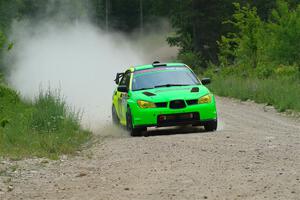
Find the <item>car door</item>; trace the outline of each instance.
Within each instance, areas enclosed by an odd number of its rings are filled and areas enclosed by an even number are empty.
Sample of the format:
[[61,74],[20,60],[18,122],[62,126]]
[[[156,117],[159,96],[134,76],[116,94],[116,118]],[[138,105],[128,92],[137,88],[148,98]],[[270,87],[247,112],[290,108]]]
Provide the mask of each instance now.
[[[117,98],[118,106],[117,111],[121,124],[125,125],[126,123],[126,118],[127,106],[128,94],[127,92],[123,92],[117,91]],[[131,74],[131,72],[129,71],[127,71],[121,81],[119,85],[120,86],[126,86],[129,91],[130,82]]]

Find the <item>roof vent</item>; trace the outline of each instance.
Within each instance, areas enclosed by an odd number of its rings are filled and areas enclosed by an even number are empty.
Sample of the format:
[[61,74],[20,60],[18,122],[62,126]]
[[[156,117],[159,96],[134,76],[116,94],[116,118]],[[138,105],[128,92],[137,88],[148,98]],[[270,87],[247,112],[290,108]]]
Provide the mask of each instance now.
[[166,67],[167,65],[168,64],[162,63],[161,63],[158,61],[154,61],[152,64],[153,67]]

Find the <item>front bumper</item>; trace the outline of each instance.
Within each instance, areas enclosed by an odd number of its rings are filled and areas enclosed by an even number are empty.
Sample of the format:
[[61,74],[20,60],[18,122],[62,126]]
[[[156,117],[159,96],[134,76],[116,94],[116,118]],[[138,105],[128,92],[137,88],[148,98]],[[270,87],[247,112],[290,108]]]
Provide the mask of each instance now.
[[[204,125],[210,121],[215,121],[217,118],[217,113],[215,101],[211,103],[207,104],[200,104],[188,106],[186,108],[180,109],[160,108],[156,108],[142,109],[135,104],[131,106],[131,110],[133,119],[133,123],[134,127],[161,127],[172,126],[189,125],[189,124],[193,125],[197,125],[201,126]],[[192,114],[194,116],[188,119],[184,119],[178,118],[178,120],[173,120],[162,122],[159,119],[160,116],[164,116],[168,115],[173,116],[181,115]]]

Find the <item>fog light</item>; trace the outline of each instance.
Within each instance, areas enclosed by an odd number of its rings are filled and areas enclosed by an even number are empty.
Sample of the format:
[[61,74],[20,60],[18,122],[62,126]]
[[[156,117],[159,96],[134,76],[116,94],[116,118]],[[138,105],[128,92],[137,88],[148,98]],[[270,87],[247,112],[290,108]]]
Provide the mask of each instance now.
[[164,121],[168,118],[166,116],[162,115],[160,116],[159,117],[159,121]]

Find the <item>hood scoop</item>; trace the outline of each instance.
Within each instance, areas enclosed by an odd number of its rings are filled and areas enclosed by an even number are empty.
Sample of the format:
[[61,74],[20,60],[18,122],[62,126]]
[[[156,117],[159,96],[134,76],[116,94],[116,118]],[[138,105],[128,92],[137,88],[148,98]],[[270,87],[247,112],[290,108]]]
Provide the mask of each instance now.
[[191,92],[194,93],[198,93],[199,92],[199,88],[197,87],[195,87],[191,89]]
[[155,96],[157,95],[150,92],[143,92],[144,95],[151,97],[151,96]]

